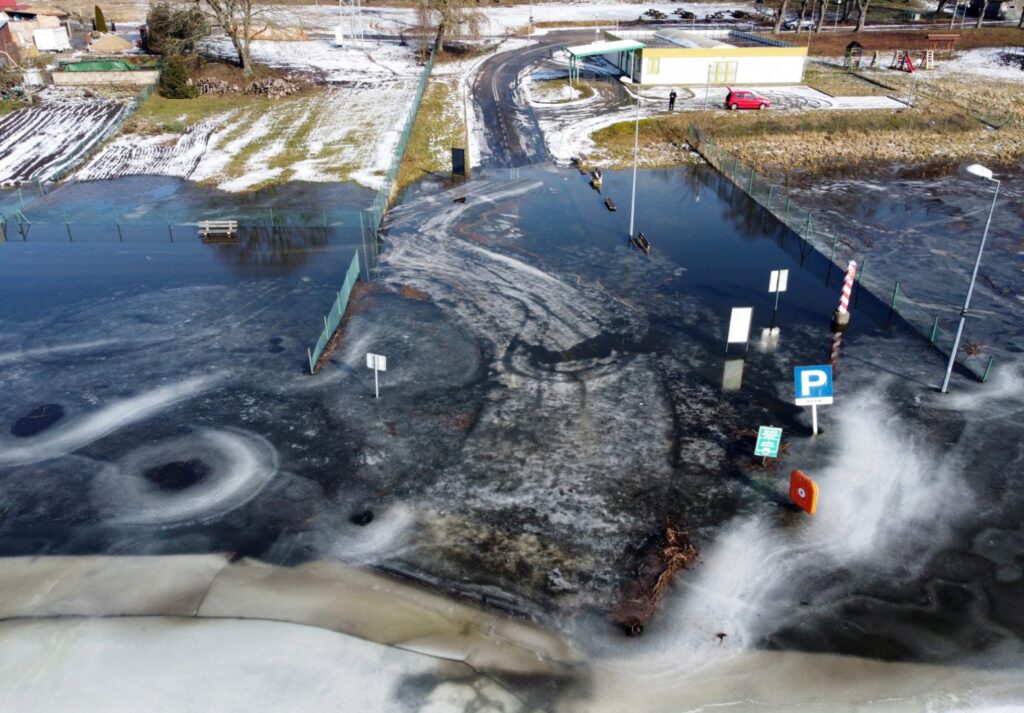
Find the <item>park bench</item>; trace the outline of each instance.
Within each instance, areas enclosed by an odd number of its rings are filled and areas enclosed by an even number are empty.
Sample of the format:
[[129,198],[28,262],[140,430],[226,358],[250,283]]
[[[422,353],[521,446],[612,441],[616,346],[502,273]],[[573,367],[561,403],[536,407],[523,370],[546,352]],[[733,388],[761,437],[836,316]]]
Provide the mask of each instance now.
[[237,221],[233,220],[205,220],[198,224],[200,238],[204,241],[210,242],[220,240],[231,240],[237,236]]

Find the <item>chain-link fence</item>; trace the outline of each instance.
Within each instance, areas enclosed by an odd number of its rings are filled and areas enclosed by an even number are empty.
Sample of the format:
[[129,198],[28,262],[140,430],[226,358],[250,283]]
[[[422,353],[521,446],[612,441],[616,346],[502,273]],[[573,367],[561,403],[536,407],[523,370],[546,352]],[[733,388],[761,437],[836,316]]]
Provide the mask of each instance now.
[[[930,344],[948,356],[955,338],[955,320],[942,321],[942,315],[935,305],[914,299],[906,290],[906,281],[888,276],[855,246],[843,241],[842,236],[815,223],[815,210],[797,205],[787,187],[759,174],[751,167],[719,147],[707,133],[692,124],[689,129],[689,144],[713,167],[764,210],[778,220],[802,242],[801,260],[805,250],[815,249],[828,260],[830,277],[833,264],[841,277],[849,260],[856,260],[859,266],[856,287],[853,294],[853,307],[858,309],[864,289],[886,304],[890,313],[898,315],[927,338]],[[957,357],[959,363],[982,381],[986,381],[994,358],[972,354],[969,345],[963,345]]]
[[397,178],[400,168],[429,78],[432,71],[441,36],[440,29],[436,36],[428,58],[423,67],[411,107],[382,185],[378,191],[370,209],[366,210],[366,221],[372,235],[377,235],[385,214],[396,194]]
[[320,359],[335,332],[340,325],[345,314],[351,293],[360,276],[360,263],[358,250],[354,255],[342,285],[328,314],[324,316],[324,327],[314,348],[308,351],[310,373],[314,375],[320,366]]

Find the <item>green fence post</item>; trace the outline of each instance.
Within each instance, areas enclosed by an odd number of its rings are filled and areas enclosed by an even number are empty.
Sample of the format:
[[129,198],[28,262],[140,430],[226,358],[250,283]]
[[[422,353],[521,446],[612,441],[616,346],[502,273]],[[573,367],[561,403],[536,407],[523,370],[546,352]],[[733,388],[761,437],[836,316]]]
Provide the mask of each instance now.
[[787,195],[786,211],[785,216],[784,222],[788,228],[789,226],[790,215],[791,207],[791,197]]
[[810,227],[812,216],[812,212],[809,211],[806,219],[805,224],[802,235],[806,241],[806,239],[810,232]]
[[771,201],[772,201],[775,185],[773,182],[770,187],[766,204],[766,208],[770,211]]
[[323,212],[323,227],[327,229],[327,222],[326,209],[323,209],[322,214]]
[[310,370],[310,375],[314,374],[314,364],[312,354],[309,348],[307,348],[307,352]]
[[939,317],[936,315],[933,320],[933,322],[929,338],[929,344],[934,345],[937,334]]
[[891,302],[890,312],[894,311],[896,306],[899,294],[899,279],[895,283],[893,294]]
[[69,239],[69,242],[73,242],[72,231],[71,231],[66,211],[62,206],[63,223],[64,222]]
[[755,169],[751,168],[748,181],[747,191],[750,196],[753,197],[754,174],[754,170]]
[[990,356],[989,360],[983,373],[981,376],[980,380],[983,384],[986,382],[991,368],[994,360],[994,356]]

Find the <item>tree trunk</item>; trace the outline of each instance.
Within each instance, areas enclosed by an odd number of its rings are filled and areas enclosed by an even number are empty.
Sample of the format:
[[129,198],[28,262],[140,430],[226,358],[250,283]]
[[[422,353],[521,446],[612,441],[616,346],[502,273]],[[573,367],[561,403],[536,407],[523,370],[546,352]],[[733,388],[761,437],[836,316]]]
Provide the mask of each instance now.
[[247,33],[246,29],[235,27],[229,28],[228,32],[242,68],[244,76],[251,76],[253,72],[251,63],[249,41],[240,37],[241,33]]
[[823,28],[828,0],[820,0],[819,5],[819,13],[817,23],[815,29],[815,33],[821,33]]
[[777,34],[780,32],[788,2],[788,0],[782,0],[778,8],[774,26],[773,33]]
[[981,6],[979,14],[976,25],[976,29],[981,29],[983,26],[983,22],[985,18],[986,12],[989,5],[989,0],[982,0]]
[[853,4],[853,0],[844,0],[842,6],[842,11],[840,19],[844,23],[848,21],[850,13],[852,9]]
[[858,18],[855,32],[863,32],[865,27],[870,0],[856,0],[858,12]]
[[947,0],[938,0],[938,4],[937,8],[935,12],[935,16],[938,17],[942,15],[942,12],[947,3]]
[[808,3],[808,0],[801,0],[799,10],[798,21],[796,27],[796,32],[798,33],[801,31],[805,17]]

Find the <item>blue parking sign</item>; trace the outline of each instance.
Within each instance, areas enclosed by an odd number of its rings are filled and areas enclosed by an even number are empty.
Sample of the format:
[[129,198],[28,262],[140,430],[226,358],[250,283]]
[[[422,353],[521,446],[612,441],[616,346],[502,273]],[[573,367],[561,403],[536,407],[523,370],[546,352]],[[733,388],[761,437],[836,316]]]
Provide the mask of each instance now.
[[811,405],[821,405],[833,403],[833,393],[832,370],[831,365],[821,365],[817,366],[794,367],[795,404],[800,406]]

